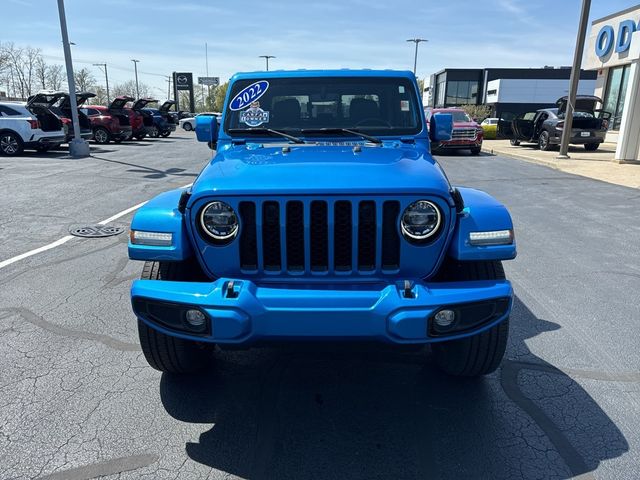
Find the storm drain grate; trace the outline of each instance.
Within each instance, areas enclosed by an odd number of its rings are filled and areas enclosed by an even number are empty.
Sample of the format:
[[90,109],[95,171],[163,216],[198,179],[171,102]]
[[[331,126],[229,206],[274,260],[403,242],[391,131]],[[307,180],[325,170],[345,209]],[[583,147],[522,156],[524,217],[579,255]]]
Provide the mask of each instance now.
[[125,230],[125,228],[120,226],[94,225],[74,227],[69,230],[70,234],[75,236],[89,238],[99,238],[112,236],[122,234]]

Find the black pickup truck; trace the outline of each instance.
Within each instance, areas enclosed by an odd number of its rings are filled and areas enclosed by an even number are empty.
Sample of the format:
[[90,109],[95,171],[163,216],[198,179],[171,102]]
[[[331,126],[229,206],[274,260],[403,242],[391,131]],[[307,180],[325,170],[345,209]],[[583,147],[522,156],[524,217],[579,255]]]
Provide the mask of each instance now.
[[[560,144],[565,121],[565,117],[568,97],[564,96],[556,101],[557,108],[548,108],[522,114],[513,119],[507,130],[500,133],[510,139],[512,145],[516,146],[521,142],[536,143],[541,150],[548,151]],[[598,97],[581,95],[576,98],[570,144],[582,144],[587,151],[595,151],[604,140],[611,114],[595,108],[597,104],[603,101]]]

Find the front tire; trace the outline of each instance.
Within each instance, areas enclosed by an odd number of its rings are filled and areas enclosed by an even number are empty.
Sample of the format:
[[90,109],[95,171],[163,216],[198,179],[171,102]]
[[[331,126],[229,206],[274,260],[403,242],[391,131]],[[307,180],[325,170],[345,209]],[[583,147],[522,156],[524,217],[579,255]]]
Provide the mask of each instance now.
[[586,151],[595,151],[598,149],[600,144],[598,143],[588,143],[583,145]]
[[470,149],[472,155],[476,156],[480,154],[481,150],[481,147],[474,147]]
[[[179,338],[162,333],[138,319],[138,328],[140,344],[145,357],[150,366],[159,371],[174,374],[183,374],[199,371],[211,363],[211,346]],[[147,280],[184,280],[184,265],[176,262],[145,262],[141,278]]]
[[108,144],[111,138],[111,136],[109,132],[106,128],[100,127],[98,127],[94,129],[94,141],[99,144]]
[[553,147],[550,142],[550,138],[549,133],[545,130],[543,130],[540,134],[538,141],[538,145],[540,150],[543,151],[548,151],[552,150]]
[[20,136],[15,133],[11,132],[4,132],[0,134],[0,154],[7,156],[18,156],[22,154],[24,150],[24,145]]
[[183,125],[183,129],[186,131],[190,131],[194,128],[192,126],[189,122],[185,122]]
[[[441,370],[450,375],[454,376],[475,377],[485,375],[495,371],[500,364],[505,353],[509,329],[509,319],[507,318],[495,326],[481,333],[461,339],[435,343],[431,346],[436,363]],[[459,262],[449,267],[446,276],[446,281],[505,280],[504,270],[500,261],[478,261],[476,262]]]

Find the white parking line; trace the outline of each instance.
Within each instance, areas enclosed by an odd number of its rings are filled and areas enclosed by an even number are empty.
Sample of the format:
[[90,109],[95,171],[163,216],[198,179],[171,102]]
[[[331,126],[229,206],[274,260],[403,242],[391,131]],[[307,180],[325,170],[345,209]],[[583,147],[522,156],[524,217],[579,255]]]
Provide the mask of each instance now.
[[[77,237],[67,235],[49,244],[37,248],[0,262],[0,269],[19,261],[32,256],[57,247],[64,244]],[[147,203],[147,200],[124,210],[98,223],[100,225],[105,225],[138,209]],[[182,189],[187,188],[192,185],[192,183],[179,187]]]
[[21,260],[37,254],[51,249],[59,246],[65,243],[74,238],[73,236],[69,235],[63,237],[56,241],[44,246],[35,249],[24,253],[6,260],[0,262],[0,269]]

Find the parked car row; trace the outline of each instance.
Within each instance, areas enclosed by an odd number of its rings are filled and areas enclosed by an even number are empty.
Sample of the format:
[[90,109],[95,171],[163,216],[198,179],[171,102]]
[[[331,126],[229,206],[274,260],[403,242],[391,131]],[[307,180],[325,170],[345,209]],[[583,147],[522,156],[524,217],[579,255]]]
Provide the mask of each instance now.
[[[20,155],[25,149],[32,149],[43,152],[69,142],[74,136],[74,130],[71,111],[71,100],[68,93],[56,91],[42,91],[30,97],[26,102],[0,102],[0,154],[10,156]],[[136,99],[126,96],[118,96],[108,106],[92,105],[85,105],[88,99],[96,97],[92,92],[77,92],[76,97],[81,138],[93,141],[100,144],[106,144],[112,141],[118,143],[135,138],[141,140],[148,136],[154,138],[167,137],[175,130],[178,123],[178,113],[169,111],[175,102],[170,99],[157,108],[152,108],[148,105],[158,104],[158,100],[151,98]]]

